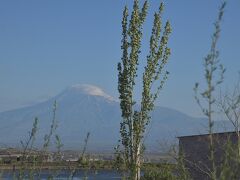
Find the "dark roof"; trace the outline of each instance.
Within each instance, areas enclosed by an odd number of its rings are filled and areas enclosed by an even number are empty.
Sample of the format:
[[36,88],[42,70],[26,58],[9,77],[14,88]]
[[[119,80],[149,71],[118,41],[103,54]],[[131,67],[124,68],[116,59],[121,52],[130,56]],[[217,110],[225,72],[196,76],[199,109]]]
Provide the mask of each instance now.
[[[192,137],[206,136],[210,135],[208,134],[200,134],[198,135],[190,135],[180,136],[176,137],[179,139],[181,138]],[[228,132],[221,132],[211,133],[214,135],[218,135],[229,134],[233,134],[237,132],[233,131],[230,131]]]

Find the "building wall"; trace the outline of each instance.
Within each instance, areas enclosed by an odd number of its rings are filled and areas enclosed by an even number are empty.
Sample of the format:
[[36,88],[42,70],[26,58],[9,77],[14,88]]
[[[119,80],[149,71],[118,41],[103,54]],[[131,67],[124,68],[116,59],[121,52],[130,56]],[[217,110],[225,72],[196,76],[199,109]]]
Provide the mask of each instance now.
[[[197,136],[191,136],[179,137],[179,146],[180,152],[184,154],[185,160],[185,164],[189,171],[191,176],[194,180],[208,180],[209,178],[210,177],[206,174],[210,172],[211,166],[209,159],[209,153],[210,155],[209,146],[209,135],[201,135]],[[218,175],[220,172],[219,167],[220,167],[224,159],[224,150],[229,139],[233,144],[237,144],[237,137],[235,133],[220,133],[218,134],[213,134],[213,137],[215,149],[215,163],[218,169]]]

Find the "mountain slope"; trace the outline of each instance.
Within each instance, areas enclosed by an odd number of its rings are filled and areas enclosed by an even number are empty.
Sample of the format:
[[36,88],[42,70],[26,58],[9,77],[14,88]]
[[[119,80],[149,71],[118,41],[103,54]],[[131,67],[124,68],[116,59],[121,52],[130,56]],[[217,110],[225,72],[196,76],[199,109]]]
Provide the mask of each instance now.
[[[15,146],[22,140],[26,139],[29,131],[31,130],[34,117],[39,117],[39,124],[38,139],[36,140],[36,144],[41,144],[44,136],[50,129],[52,114],[52,107],[55,100],[58,102],[57,113],[57,117],[58,125],[57,132],[60,136],[65,149],[81,149],[81,146],[87,133],[90,132],[90,136],[88,148],[92,150],[112,150],[119,138],[119,124],[121,119],[121,115],[119,107],[119,103],[101,89],[95,86],[89,85],[74,85],[55,97],[52,98],[47,101],[32,106],[6,112],[0,113],[0,143],[8,145]],[[168,140],[172,141],[176,136],[183,135],[198,134],[199,132],[203,132],[203,125],[207,123],[204,119],[194,118],[170,108],[156,107],[152,115],[152,122],[147,130],[146,143],[150,149],[157,149],[161,140]]]

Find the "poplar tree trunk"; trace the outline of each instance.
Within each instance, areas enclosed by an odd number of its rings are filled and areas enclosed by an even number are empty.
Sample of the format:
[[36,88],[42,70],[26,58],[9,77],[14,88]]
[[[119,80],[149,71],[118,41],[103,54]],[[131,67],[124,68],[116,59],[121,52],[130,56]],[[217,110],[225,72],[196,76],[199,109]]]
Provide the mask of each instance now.
[[141,153],[140,155],[141,148],[139,144],[137,151],[137,155],[135,156],[137,156],[136,163],[136,171],[135,180],[140,180],[141,172],[141,168],[140,170],[141,164]]

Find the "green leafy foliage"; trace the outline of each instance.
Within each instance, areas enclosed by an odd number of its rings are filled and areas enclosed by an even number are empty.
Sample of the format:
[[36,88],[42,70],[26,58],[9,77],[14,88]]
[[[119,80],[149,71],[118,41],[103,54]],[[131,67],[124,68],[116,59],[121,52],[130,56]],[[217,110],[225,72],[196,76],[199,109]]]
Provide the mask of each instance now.
[[[139,57],[141,52],[142,30],[147,13],[148,4],[147,0],[140,11],[138,0],[134,0],[133,11],[132,11],[130,20],[128,20],[128,9],[126,6],[123,12],[122,27],[122,56],[121,61],[118,65],[118,85],[120,104],[123,119],[120,125],[121,141],[124,148],[122,153],[125,164],[130,173],[132,179],[140,179],[141,156],[143,149],[142,139],[143,139],[146,128],[151,118],[149,114],[153,110],[155,101],[166,80],[169,73],[163,70],[168,61],[170,54],[170,50],[167,45],[169,36],[171,32],[170,23],[167,21],[163,29],[162,24],[162,14],[164,7],[162,3],[159,8],[159,11],[154,14],[154,22],[150,39],[149,53],[147,57],[147,63],[142,78],[143,85],[141,102],[139,110],[134,109],[136,103],[134,99],[134,91],[139,63]],[[154,85],[156,86],[154,90]]]
[[140,179],[147,180],[177,180],[175,175],[174,174],[174,166],[170,164],[161,164],[161,166],[159,167],[155,165],[148,165],[144,170],[144,174],[142,178]]

